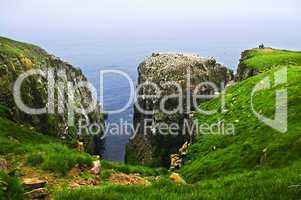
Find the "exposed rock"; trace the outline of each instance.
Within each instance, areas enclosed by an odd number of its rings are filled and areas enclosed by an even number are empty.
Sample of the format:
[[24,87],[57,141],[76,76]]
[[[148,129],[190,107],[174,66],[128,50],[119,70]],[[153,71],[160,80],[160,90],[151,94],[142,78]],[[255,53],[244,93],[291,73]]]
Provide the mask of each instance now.
[[181,155],[182,157],[187,155],[188,154],[188,150],[189,144],[188,142],[185,142],[181,148],[179,150],[180,157]]
[[170,170],[171,171],[173,171],[178,169],[181,168],[184,163],[187,153],[188,155],[188,151],[189,143],[187,142],[186,141],[180,149],[179,148],[179,153],[177,154],[171,154],[170,159],[171,157]]
[[76,166],[74,167],[70,170],[69,171],[67,174],[68,177],[75,177],[79,176],[82,171],[79,167],[80,166]]
[[25,193],[25,196],[29,199],[48,199],[49,197],[49,193],[47,189],[43,188],[37,188],[39,189],[35,189],[29,192]]
[[170,175],[170,179],[174,181],[175,183],[180,184],[187,184],[185,180],[177,173],[173,173]]
[[95,175],[99,175],[101,170],[101,165],[100,160],[95,160],[97,161],[93,161],[93,166],[90,171],[91,173]]
[[182,164],[182,160],[179,154],[171,154],[170,158],[171,156],[171,160],[170,169],[172,172],[173,170],[181,168]]
[[0,158],[0,171],[7,171],[9,166],[7,161],[3,158]]
[[76,146],[77,151],[82,152],[84,152],[85,148],[84,150],[84,143],[79,141],[77,141],[77,148]]
[[137,175],[129,175],[122,173],[114,173],[108,178],[108,182],[109,181],[114,184],[127,185],[142,185],[146,186],[150,185],[150,182],[147,180]]
[[[147,114],[143,113],[135,105],[134,112],[134,126],[138,131],[136,136],[127,147],[126,159],[127,163],[154,164],[168,167],[170,164],[170,155],[175,153],[187,141],[192,141],[193,133],[188,131],[186,127],[192,125],[191,113],[194,109],[192,95],[195,90],[199,94],[214,94],[212,87],[205,85],[198,87],[200,83],[209,81],[220,87],[221,84],[226,84],[233,79],[233,72],[222,65],[218,63],[213,58],[209,59],[203,58],[197,55],[177,54],[169,54],[153,53],[151,57],[146,58],[138,67],[138,85],[144,84],[151,82],[158,86],[161,93],[159,94],[150,85],[144,85],[138,92],[139,97],[136,104],[143,109],[149,111],[154,111]],[[179,107],[181,111],[168,114],[159,107],[162,100],[171,95],[179,95],[180,97],[163,102],[166,110],[171,111]],[[177,124],[179,128],[171,134],[171,130],[164,130],[158,126],[163,123],[168,125]],[[184,95],[179,94],[179,89],[170,83],[178,83]],[[148,95],[157,95],[153,98],[146,98]],[[190,80],[187,78],[190,74]],[[178,105],[181,101],[182,105]]]
[[248,67],[244,64],[244,60],[247,60],[248,58],[248,51],[250,50],[245,50],[247,51],[242,52],[240,61],[238,66],[236,76],[235,74],[235,79],[236,81],[240,81],[244,80],[248,78],[256,75],[260,73],[259,72],[257,69]]
[[47,181],[38,179],[36,178],[25,178],[26,179],[23,179],[22,184],[24,187],[25,188],[34,190],[33,189],[43,188],[46,185]]
[[100,181],[100,177],[98,176],[96,176],[95,179],[88,179],[84,180],[80,179],[81,180],[76,180],[70,183],[69,187],[73,189],[76,188],[84,186],[94,186],[99,185]]

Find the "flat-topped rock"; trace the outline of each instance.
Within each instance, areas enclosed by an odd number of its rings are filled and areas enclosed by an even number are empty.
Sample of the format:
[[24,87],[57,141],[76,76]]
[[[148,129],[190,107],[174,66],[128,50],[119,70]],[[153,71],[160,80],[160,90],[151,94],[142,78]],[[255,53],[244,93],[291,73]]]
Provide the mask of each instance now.
[[37,188],[39,189],[35,189],[29,192],[26,192],[24,195],[29,199],[49,199],[49,193],[47,189],[43,188]]
[[33,189],[43,188],[47,183],[47,181],[38,179],[39,178],[26,178],[24,179],[23,179],[22,183],[25,188],[35,190]]

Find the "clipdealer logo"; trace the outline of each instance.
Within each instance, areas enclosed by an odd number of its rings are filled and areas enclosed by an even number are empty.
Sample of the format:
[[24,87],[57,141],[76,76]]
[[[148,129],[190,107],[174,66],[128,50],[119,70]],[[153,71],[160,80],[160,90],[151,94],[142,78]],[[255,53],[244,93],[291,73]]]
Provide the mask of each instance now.
[[[255,86],[252,91],[251,96],[251,107],[253,112],[258,119],[270,127],[282,133],[286,133],[288,129],[288,121],[287,117],[288,113],[288,96],[287,87],[276,89],[275,106],[275,115],[274,119],[271,119],[261,114],[255,110],[254,106],[254,102],[253,102],[255,94],[261,91],[269,89],[273,87],[269,76],[267,76],[258,83]],[[287,82],[287,67],[284,67],[274,72],[274,87],[285,85]]]

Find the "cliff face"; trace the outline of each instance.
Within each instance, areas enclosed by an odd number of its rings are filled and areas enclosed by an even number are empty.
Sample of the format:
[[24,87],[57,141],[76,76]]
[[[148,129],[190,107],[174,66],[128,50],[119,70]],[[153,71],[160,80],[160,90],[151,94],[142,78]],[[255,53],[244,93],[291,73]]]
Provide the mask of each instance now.
[[248,60],[250,57],[251,56],[250,53],[251,50],[247,50],[241,53],[241,57],[240,61],[238,65],[237,72],[235,76],[235,80],[237,81],[241,81],[253,76],[254,76],[260,73],[258,69],[247,66],[244,61]]
[[[144,113],[135,106],[134,115],[134,127],[138,130],[135,138],[131,141],[127,147],[126,157],[126,161],[130,163],[138,163],[154,165],[169,166],[170,158],[171,154],[177,152],[180,147],[187,141],[191,141],[193,136],[188,133],[187,125],[192,124],[191,113],[194,109],[192,105],[192,96],[193,92],[200,83],[209,81],[220,87],[221,83],[225,84],[233,79],[232,71],[229,70],[224,66],[218,63],[213,59],[208,59],[202,58],[196,55],[170,54],[153,54],[138,66],[138,85],[144,84],[148,82],[152,82],[159,87],[160,95],[156,92],[152,86],[144,86],[137,92],[142,98],[138,98],[136,104],[144,110],[151,111],[155,111],[150,113]],[[163,111],[161,105],[163,98],[175,94],[179,94],[179,89],[171,84],[166,83],[173,82],[178,83],[183,92],[183,95],[164,101],[164,108],[170,112],[180,106],[183,111],[178,111],[171,114]],[[168,125],[177,124],[179,128],[171,132],[170,130],[163,130],[159,126],[162,122]],[[213,94],[211,86],[205,85],[198,90],[198,94]],[[143,98],[144,95],[159,95],[154,98]],[[190,85],[187,87],[188,81]]]
[[[90,153],[98,153],[95,150],[100,141],[96,136],[84,135],[79,138],[77,134],[78,121],[82,116],[75,113],[75,126],[68,126],[68,113],[66,108],[68,107],[68,91],[55,88],[54,92],[55,96],[54,101],[55,114],[30,115],[25,113],[18,108],[14,100],[13,93],[13,85],[17,78],[23,73],[32,69],[39,69],[45,72],[49,69],[54,70],[54,80],[62,83],[66,88],[68,83],[75,85],[81,81],[86,81],[85,77],[80,70],[52,55],[50,55],[42,49],[36,46],[15,41],[0,37],[0,104],[10,109],[9,110],[7,117],[16,122],[30,126],[42,133],[55,136],[66,140],[67,142],[79,139],[83,140]],[[31,108],[43,108],[49,103],[48,100],[47,80],[43,77],[39,75],[33,75],[24,80],[21,89],[21,96],[24,103]],[[74,93],[75,99],[75,103],[78,108],[87,108],[92,97],[90,91],[83,87],[75,89]],[[103,124],[103,118],[99,107],[85,117],[89,118],[91,123]],[[63,105],[58,103],[59,94],[65,98]],[[59,71],[64,72],[63,76],[57,76]],[[58,113],[59,106],[65,112]]]

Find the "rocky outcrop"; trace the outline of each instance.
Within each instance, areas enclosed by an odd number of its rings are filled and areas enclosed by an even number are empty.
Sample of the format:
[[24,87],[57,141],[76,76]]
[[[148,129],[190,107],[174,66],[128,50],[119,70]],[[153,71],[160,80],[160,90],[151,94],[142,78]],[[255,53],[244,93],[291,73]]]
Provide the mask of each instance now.
[[170,171],[172,171],[180,169],[184,163],[186,157],[188,153],[188,148],[190,144],[187,142],[185,142],[181,148],[180,148],[178,153],[174,154],[171,154],[170,157]]
[[48,190],[45,188],[37,188],[39,189],[35,189],[29,192],[27,192],[24,194],[27,199],[37,200],[40,199],[50,199],[50,195]]
[[49,199],[49,193],[47,189],[45,187],[47,183],[47,181],[38,179],[39,178],[24,178],[22,182],[23,187],[28,191],[24,194],[27,199]]
[[[83,140],[87,151],[94,153],[99,153],[94,150],[99,149],[98,145],[102,142],[98,138],[83,134],[80,138],[78,136],[78,123],[80,118],[88,118],[91,123],[103,124],[103,116],[100,112],[99,107],[89,114],[85,116],[75,113],[74,118],[75,124],[70,126],[68,122],[68,114],[67,110],[68,104],[68,95],[70,92],[66,89],[68,84],[75,85],[82,81],[86,81],[86,78],[78,67],[76,68],[36,46],[15,41],[0,37],[0,105],[9,108],[9,114],[5,114],[8,118],[18,123],[24,124],[42,133],[58,137],[63,139],[67,142],[76,142],[77,139]],[[32,69],[39,69],[45,73],[48,69],[53,70],[55,83],[60,82],[65,88],[61,89],[55,88],[54,92],[55,98],[54,104],[55,114],[45,114],[35,115],[27,114],[19,109],[14,100],[13,93],[13,85],[18,77],[25,72]],[[43,108],[49,104],[48,97],[49,93],[46,79],[39,75],[32,75],[23,82],[21,89],[21,96],[23,101],[28,107],[35,108]],[[78,108],[87,108],[91,101],[92,96],[90,90],[84,87],[79,87],[74,89],[74,104]],[[64,112],[57,112],[60,108]],[[64,100],[59,101],[59,97]]]
[[260,73],[259,72],[258,69],[252,68],[248,66],[243,62],[248,59],[249,59],[249,50],[247,50],[241,53],[241,58],[238,66],[236,76],[235,74],[235,79],[236,81],[240,81],[244,80],[248,78],[256,75]]
[[36,189],[45,187],[45,186],[47,183],[47,181],[38,179],[36,178],[25,178],[24,180],[23,178],[22,184],[24,188],[33,190]]
[[90,170],[91,174],[96,175],[98,175],[99,177],[101,170],[101,164],[100,160],[95,160],[97,161],[93,161],[93,166]]
[[[187,141],[192,141],[191,131],[186,130],[185,126],[192,124],[191,113],[195,108],[193,106],[193,93],[196,89],[197,94],[214,94],[213,88],[206,84],[199,87],[199,84],[209,81],[213,83],[218,87],[222,84],[226,84],[233,79],[233,72],[221,64],[217,63],[215,59],[206,59],[197,55],[173,54],[168,54],[154,53],[138,66],[138,86],[145,83],[145,85],[138,89],[138,97],[134,111],[134,126],[137,131],[137,136],[128,144],[126,152],[126,161],[130,163],[136,163],[165,166],[169,168],[170,160],[170,155],[174,153]],[[168,125],[175,124],[179,125],[177,130],[169,131],[171,130],[163,131],[158,125],[164,123]],[[150,82],[158,86],[160,95],[151,85],[146,85]],[[165,102],[164,98],[174,94],[179,95],[175,98],[169,98]],[[162,109],[162,101],[165,109],[169,111],[178,110],[177,112],[167,113]],[[151,112],[147,113],[141,111],[138,107]],[[146,95],[156,95],[156,97],[150,98]],[[174,83],[175,83],[181,88],[177,88]],[[182,95],[179,93],[182,89]]]

